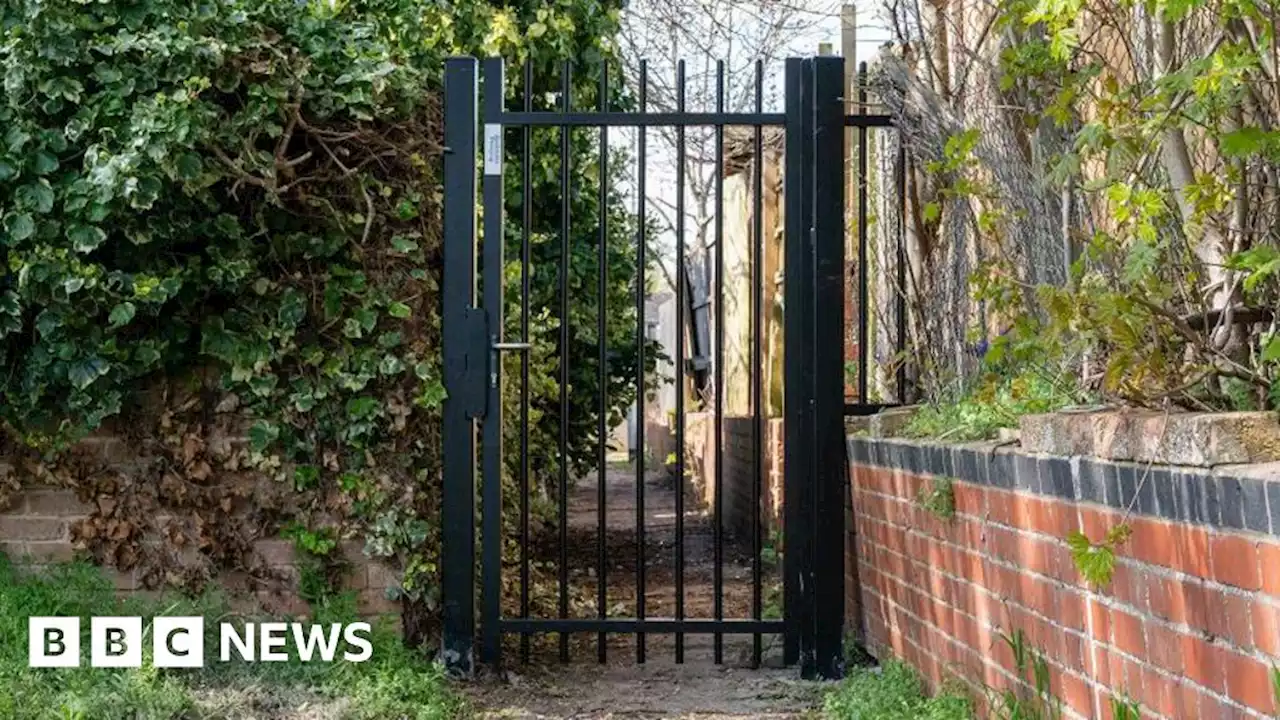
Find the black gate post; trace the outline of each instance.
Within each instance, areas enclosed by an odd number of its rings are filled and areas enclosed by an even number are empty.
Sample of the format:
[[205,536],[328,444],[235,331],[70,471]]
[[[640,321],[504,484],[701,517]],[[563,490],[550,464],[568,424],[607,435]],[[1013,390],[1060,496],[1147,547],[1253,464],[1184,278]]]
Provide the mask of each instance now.
[[483,338],[483,318],[476,309],[476,255],[477,61],[472,58],[451,58],[446,61],[444,90],[445,132],[443,224],[443,351],[446,398],[443,409],[442,589],[443,611],[443,637],[442,658],[448,671],[469,676],[473,671],[474,617],[476,418],[484,413],[483,381],[486,359],[481,344],[479,354],[475,343],[477,325]]
[[812,293],[809,322],[813,323],[810,352],[813,370],[812,423],[809,434],[813,461],[811,523],[813,607],[814,673],[820,679],[837,679],[843,676],[844,564],[844,486],[848,481],[845,473],[844,410],[844,257],[845,117],[844,58],[821,57],[813,59],[813,174]]
[[843,673],[844,555],[843,527],[845,468],[843,432],[844,269],[844,121],[843,58],[834,57],[787,60],[786,105],[784,344],[785,370],[784,411],[784,484],[785,542],[784,553],[785,661],[800,663],[802,678],[837,679]]

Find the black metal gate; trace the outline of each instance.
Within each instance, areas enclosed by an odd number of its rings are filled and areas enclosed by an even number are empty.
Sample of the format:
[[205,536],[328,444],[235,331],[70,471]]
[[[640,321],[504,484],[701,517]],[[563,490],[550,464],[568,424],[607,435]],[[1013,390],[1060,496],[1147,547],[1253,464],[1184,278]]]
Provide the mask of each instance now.
[[[596,635],[599,661],[606,660],[608,634],[634,634],[637,663],[646,661],[646,634],[672,634],[677,662],[684,661],[685,634],[713,635],[715,662],[722,662],[724,635],[752,635],[752,663],[760,664],[762,634],[782,635],[786,663],[800,663],[803,676],[833,678],[841,675],[844,613],[845,414],[865,414],[881,407],[866,402],[867,322],[859,318],[859,403],[844,404],[845,127],[857,127],[862,150],[859,189],[866,199],[866,128],[889,126],[888,116],[867,114],[864,94],[860,113],[848,114],[843,58],[821,57],[786,61],[785,113],[764,112],[762,67],[756,66],[754,112],[725,112],[723,65],[718,70],[715,111],[686,111],[683,63],[676,78],[676,112],[648,112],[646,69],[641,68],[637,110],[619,113],[608,107],[608,73],[599,77],[601,105],[588,112],[571,107],[571,67],[564,66],[558,110],[533,111],[532,69],[524,67],[523,107],[512,111],[506,98],[504,61],[455,58],[447,62],[445,82],[444,262],[443,315],[445,376],[443,557],[444,661],[457,672],[472,672],[475,625],[477,420],[480,424],[481,518],[480,661],[498,665],[505,635],[519,634],[526,654],[530,634],[558,633],[561,660],[569,660],[569,635]],[[646,128],[672,127],[676,136],[676,278],[685,279],[684,134],[691,127],[712,128],[716,151],[716,269],[712,276],[715,455],[713,608],[710,617],[689,617],[684,603],[684,403],[686,282],[677,281],[675,476],[674,616],[657,618],[646,613],[644,412],[638,412],[639,451],[635,458],[635,526],[638,537],[633,617],[612,617],[607,604],[605,397],[599,398],[597,607],[595,617],[569,617],[567,510],[570,482],[568,462],[559,462],[559,608],[555,618],[530,617],[528,462],[520,463],[520,611],[513,617],[502,615],[503,352],[521,353],[521,452],[527,457],[529,332],[530,133],[539,128],[559,129],[561,140],[559,318],[568,318],[571,300],[567,282],[570,233],[570,130],[595,128],[605,149],[610,128],[637,128],[639,168],[636,202],[640,232],[645,228]],[[724,129],[730,126],[749,127],[757,169],[753,175],[753,328],[750,352],[756,369],[750,390],[755,452],[750,617],[724,617],[723,477],[723,212]],[[784,495],[783,617],[764,619],[761,576],[762,406],[762,256],[762,134],[773,126],[785,130],[784,204]],[[521,263],[522,337],[504,339],[504,146],[508,131],[522,136]],[[645,398],[645,241],[637,239],[638,398]],[[604,298],[607,152],[600,152],[601,217],[588,219],[600,227],[600,298]],[[569,358],[559,357],[562,460],[568,440]],[[865,315],[867,274],[865,200],[859,230],[859,313]],[[605,372],[605,313],[599,313],[599,369]],[[559,348],[569,347],[569,322],[559,322]],[[482,202],[477,203],[477,165],[483,165]],[[482,244],[477,239],[477,208],[482,208]],[[483,302],[476,304],[478,278],[482,282]]]

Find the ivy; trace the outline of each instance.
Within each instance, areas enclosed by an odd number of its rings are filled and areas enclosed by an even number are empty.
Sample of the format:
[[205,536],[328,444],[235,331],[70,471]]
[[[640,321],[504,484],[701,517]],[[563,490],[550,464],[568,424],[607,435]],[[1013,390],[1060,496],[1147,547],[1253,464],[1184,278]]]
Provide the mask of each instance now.
[[[498,53],[515,62],[533,61],[538,91],[554,88],[564,59],[592,68],[613,61],[609,37],[617,30],[617,5],[581,0],[493,5],[484,2],[232,0],[216,3],[140,0],[87,4],[73,0],[10,0],[0,4],[0,265],[0,421],[27,445],[45,454],[62,450],[101,427],[170,436],[174,425],[207,435],[229,415],[240,420],[248,455],[239,466],[271,475],[298,494],[285,524],[267,517],[266,530],[286,533],[313,556],[331,558],[337,539],[358,532],[370,553],[401,566],[405,601],[430,611],[437,599],[440,410],[445,398],[440,357],[440,81],[445,56]],[[570,348],[559,349],[555,297],[558,244],[546,240],[559,224],[558,141],[546,136],[534,148],[535,198],[557,197],[534,208],[531,453],[539,479],[554,472],[559,421],[556,355],[569,355],[573,393],[595,393],[601,368],[595,366],[595,314],[607,312],[606,411],[614,422],[631,402],[637,368],[633,311],[635,230],[618,195],[601,208],[593,191],[571,197],[574,218],[610,217],[606,296],[595,294],[597,229],[578,223],[569,260],[574,307]],[[580,465],[593,456],[596,403],[571,404],[569,461]],[[154,411],[139,400],[154,388],[195,378],[199,402]],[[601,152],[589,133],[572,136],[574,186],[588,187]],[[575,85],[575,102],[587,102],[596,79],[583,71]],[[508,231],[508,257],[518,257],[519,232]]]

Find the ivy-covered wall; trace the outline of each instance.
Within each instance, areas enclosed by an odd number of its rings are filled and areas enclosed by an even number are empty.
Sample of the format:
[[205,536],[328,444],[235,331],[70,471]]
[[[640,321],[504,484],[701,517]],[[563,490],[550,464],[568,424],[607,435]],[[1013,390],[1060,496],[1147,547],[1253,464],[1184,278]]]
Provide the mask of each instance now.
[[[325,580],[307,594],[342,591],[342,549],[352,543],[396,570],[389,598],[402,604],[411,641],[419,639],[438,601],[440,365],[440,81],[446,56],[500,54],[513,63],[532,62],[539,109],[559,83],[563,62],[575,62],[574,104],[593,107],[600,68],[613,61],[619,4],[584,0],[495,4],[485,2],[233,0],[215,3],[138,0],[105,3],[51,2],[0,4],[0,449],[0,457],[18,469],[0,487],[0,500],[23,500],[29,486],[63,488],[83,501],[88,514],[66,536],[94,560],[152,584],[196,585],[223,573],[259,574],[253,545],[260,539],[289,541]],[[597,316],[606,315],[608,414],[616,420],[632,401],[637,358],[634,325],[635,229],[620,197],[598,198],[600,150],[594,135],[576,131],[571,139],[572,187],[560,188],[558,137],[538,132],[533,150],[530,340],[531,450],[535,483],[558,475],[559,358],[568,357],[574,394],[598,391]],[[568,259],[574,315],[556,314],[559,244],[547,241],[558,227],[562,192],[568,192],[577,229]],[[581,464],[594,456],[597,402],[570,405],[569,463]],[[597,296],[598,213],[610,215],[608,285]],[[103,436],[128,448],[125,467],[92,449]],[[172,553],[197,556],[196,571],[171,572]],[[508,218],[521,218],[523,193],[508,188]],[[26,543],[16,524],[0,525],[0,541]],[[520,257],[520,232],[511,231],[507,258]],[[558,342],[564,322],[572,325],[568,347]],[[512,305],[522,283],[512,267]],[[509,312],[513,333],[523,319]]]

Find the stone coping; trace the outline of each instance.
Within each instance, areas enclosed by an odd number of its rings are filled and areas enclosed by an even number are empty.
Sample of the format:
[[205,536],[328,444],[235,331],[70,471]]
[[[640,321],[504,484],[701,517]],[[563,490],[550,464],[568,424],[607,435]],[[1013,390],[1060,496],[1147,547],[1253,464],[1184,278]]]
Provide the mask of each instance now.
[[1280,422],[1273,412],[1244,412],[1204,413],[1137,410],[1088,409],[1025,416],[1020,419],[1020,439],[1022,448],[1030,452],[1064,456],[1084,456],[1104,459],[1203,467],[1246,463],[1280,461]]
[[[1200,467],[1280,461],[1280,414],[1272,412],[1224,412],[1218,413],[1170,412],[1129,408],[1075,408],[1050,413],[1026,415],[1019,418],[1019,428],[1006,434],[1017,436],[1021,448],[1028,452],[1068,457],[1077,456],[1111,460]],[[846,418],[846,429],[873,437],[899,437],[918,406],[887,409],[876,415]]]
[[1068,457],[1031,453],[1006,443],[985,442],[947,445],[916,440],[847,435],[847,448],[850,464],[903,470],[910,473],[948,477],[986,486],[1105,506],[1121,511],[1131,507],[1135,515],[1226,529],[1280,535],[1280,462],[1272,463],[1205,467],[1120,461],[1082,457]]

